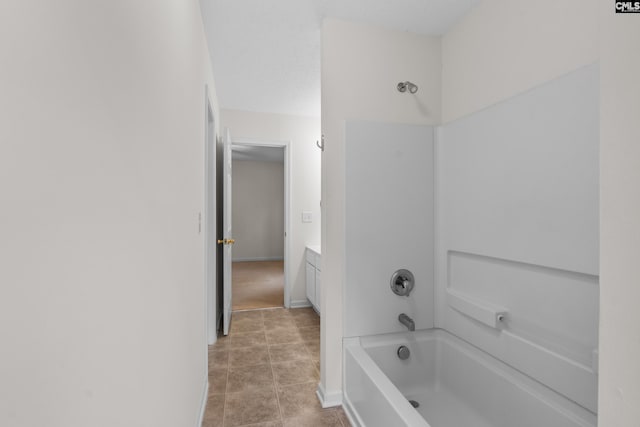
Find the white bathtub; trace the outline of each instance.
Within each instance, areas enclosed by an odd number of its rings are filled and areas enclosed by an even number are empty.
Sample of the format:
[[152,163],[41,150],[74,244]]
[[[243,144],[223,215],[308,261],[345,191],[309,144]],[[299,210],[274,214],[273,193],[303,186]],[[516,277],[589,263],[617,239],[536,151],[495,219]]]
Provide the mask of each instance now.
[[[355,424],[364,427],[398,427],[402,426],[421,427],[596,427],[597,421],[594,414],[478,349],[442,330],[435,329],[422,331],[344,339],[344,406]],[[407,346],[412,353],[408,360],[399,360],[396,349],[401,345]],[[408,400],[415,400],[420,406],[415,410]]]

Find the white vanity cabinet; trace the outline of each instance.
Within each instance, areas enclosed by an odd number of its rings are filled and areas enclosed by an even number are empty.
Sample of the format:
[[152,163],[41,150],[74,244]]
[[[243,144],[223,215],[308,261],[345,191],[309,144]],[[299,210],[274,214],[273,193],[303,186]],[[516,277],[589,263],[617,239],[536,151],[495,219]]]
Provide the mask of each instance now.
[[307,246],[305,255],[306,265],[306,294],[307,298],[311,303],[316,311],[320,314],[321,288],[321,261],[320,246]]

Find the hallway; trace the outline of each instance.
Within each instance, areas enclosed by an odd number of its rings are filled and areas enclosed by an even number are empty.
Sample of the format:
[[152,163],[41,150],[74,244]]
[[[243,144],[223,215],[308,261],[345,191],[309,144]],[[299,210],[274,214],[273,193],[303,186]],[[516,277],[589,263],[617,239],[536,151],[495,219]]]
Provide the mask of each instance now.
[[320,373],[320,319],[312,308],[292,309],[272,309],[238,312],[233,313],[230,336],[220,337],[215,345],[209,347],[209,393],[203,427],[227,427],[238,426],[271,427],[351,427],[349,422],[341,407],[322,409],[315,393]]
[[232,310],[249,310],[279,307],[283,307],[284,303],[284,261],[249,261],[247,262],[233,262],[232,269]]

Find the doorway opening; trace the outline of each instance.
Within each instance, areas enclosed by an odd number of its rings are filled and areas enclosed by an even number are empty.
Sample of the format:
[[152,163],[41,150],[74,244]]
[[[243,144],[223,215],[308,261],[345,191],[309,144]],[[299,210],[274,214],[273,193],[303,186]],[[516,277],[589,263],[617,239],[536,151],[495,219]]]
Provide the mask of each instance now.
[[234,239],[232,271],[232,311],[250,310],[288,306],[287,267],[288,185],[287,143],[283,143],[232,139],[232,194],[232,215],[234,227]]

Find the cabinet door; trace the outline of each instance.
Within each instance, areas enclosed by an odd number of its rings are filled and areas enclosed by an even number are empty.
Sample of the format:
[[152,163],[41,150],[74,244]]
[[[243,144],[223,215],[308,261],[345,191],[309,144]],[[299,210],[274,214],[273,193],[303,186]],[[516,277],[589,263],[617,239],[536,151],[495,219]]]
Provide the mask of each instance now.
[[317,269],[315,269],[315,305],[316,309],[320,314],[321,304],[321,271]]
[[316,277],[316,270],[314,266],[308,262],[306,262],[306,295],[309,301],[314,305],[316,304],[315,300],[316,296],[316,283],[315,285]]

